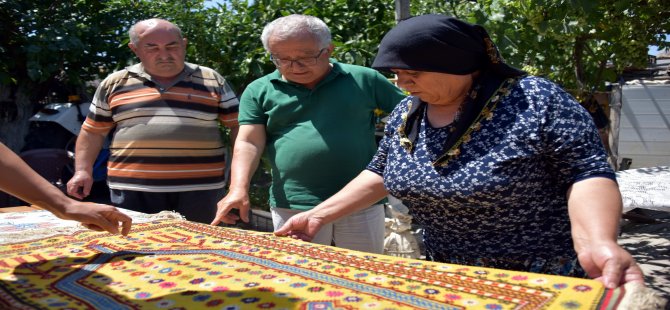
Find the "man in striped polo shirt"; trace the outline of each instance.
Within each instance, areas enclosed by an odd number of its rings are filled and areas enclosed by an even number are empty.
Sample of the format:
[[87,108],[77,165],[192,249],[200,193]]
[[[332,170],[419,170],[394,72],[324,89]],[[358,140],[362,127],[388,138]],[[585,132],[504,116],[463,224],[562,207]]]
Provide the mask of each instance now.
[[113,132],[108,169],[108,180],[112,203],[122,208],[148,213],[172,210],[179,212],[189,220],[208,223],[215,216],[217,202],[223,195],[226,165],[225,150],[219,123],[231,129],[230,142],[234,141],[237,134],[238,99],[222,76],[209,68],[185,62],[186,40],[177,26],[163,19],[149,19],[136,23],[130,30],[130,48],[141,62],[107,76],[97,89],[89,113],[78,138],[75,151],[75,173],[67,186],[68,193],[81,200],[88,195],[93,182],[92,165],[108,134]]

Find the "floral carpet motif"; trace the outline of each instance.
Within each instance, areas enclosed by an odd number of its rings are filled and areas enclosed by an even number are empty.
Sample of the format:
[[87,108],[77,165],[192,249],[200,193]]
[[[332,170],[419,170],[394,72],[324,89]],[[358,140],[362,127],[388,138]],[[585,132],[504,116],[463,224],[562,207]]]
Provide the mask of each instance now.
[[264,233],[212,226],[180,220],[160,220],[152,222],[135,224],[127,237],[83,230],[67,235],[58,235],[28,242],[0,245],[0,309],[417,309],[614,309],[623,292],[619,290],[605,290],[599,281],[438,263],[358,252],[318,245]]

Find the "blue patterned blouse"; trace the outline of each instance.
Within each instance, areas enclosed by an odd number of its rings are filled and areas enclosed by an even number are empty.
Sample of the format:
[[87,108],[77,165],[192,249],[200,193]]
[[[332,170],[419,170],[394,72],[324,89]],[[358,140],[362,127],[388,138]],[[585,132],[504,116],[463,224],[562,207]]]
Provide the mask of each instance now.
[[590,115],[573,98],[554,83],[538,77],[523,77],[510,86],[508,95],[501,97],[491,115],[481,120],[480,125],[460,147],[459,154],[443,166],[432,164],[438,156],[445,153],[444,143],[452,127],[432,128],[423,114],[412,153],[401,146],[398,131],[411,100],[419,102],[418,98],[408,97],[399,104],[390,116],[378,151],[367,169],[383,176],[386,188],[407,206],[415,222],[424,228],[424,241],[427,259],[450,263],[575,276],[586,276],[577,262],[571,238],[566,193],[572,183],[595,176],[616,179]]

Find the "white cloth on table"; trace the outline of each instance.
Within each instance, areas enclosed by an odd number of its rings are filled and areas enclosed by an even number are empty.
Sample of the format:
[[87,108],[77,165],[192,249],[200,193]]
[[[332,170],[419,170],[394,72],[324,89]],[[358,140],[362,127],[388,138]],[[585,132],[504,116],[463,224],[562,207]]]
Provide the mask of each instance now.
[[626,170],[616,172],[616,177],[623,200],[623,211],[626,212],[636,208],[648,209],[660,211],[670,211],[670,166],[657,166],[655,167],[649,167]]

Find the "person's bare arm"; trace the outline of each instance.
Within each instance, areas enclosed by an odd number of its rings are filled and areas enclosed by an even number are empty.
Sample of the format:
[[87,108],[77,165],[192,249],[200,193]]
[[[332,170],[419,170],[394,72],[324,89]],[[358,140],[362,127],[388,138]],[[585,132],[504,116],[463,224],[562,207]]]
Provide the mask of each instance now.
[[90,229],[99,230],[105,230],[111,233],[119,233],[119,224],[123,225],[121,233],[125,235],[130,231],[132,219],[112,206],[100,204],[78,202],[68,197],[33,170],[15,154],[4,145],[0,143],[0,179],[0,189],[25,201],[49,211],[61,219],[75,220],[80,222]]
[[258,166],[265,147],[266,139],[265,125],[241,125],[235,139],[231,168],[231,182],[228,193],[217,205],[217,214],[210,225],[216,225],[222,222],[229,224],[233,224],[240,218],[236,215],[229,213],[231,209],[239,209],[241,218],[245,222],[249,222],[248,215],[250,206],[248,196],[251,178]]
[[322,226],[345,216],[368,207],[383,198],[388,194],[384,186],[382,177],[368,170],[364,170],[343,188],[335,194],[311,210],[297,214],[292,217],[281,227],[275,231],[275,235],[282,236],[289,236],[307,241],[311,241]]
[[568,209],[571,222],[573,243],[581,266],[585,269],[589,276],[602,282],[609,288],[615,288],[628,282],[637,282],[644,283],[643,273],[631,255],[617,243],[617,234],[622,211],[622,205],[621,196],[616,183],[611,179],[599,177],[594,177],[577,182],[568,190]]
[[67,182],[67,190],[68,194],[79,199],[83,199],[89,195],[93,182],[93,165],[104,143],[106,137],[103,135],[92,133],[85,130],[81,130],[77,139],[75,150],[75,171],[73,177]]

